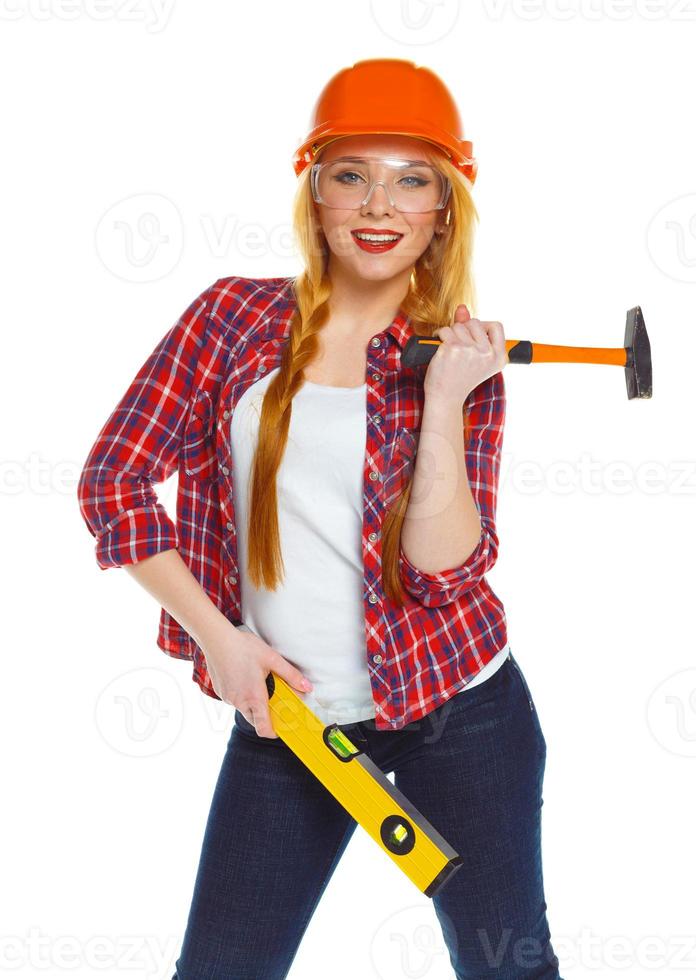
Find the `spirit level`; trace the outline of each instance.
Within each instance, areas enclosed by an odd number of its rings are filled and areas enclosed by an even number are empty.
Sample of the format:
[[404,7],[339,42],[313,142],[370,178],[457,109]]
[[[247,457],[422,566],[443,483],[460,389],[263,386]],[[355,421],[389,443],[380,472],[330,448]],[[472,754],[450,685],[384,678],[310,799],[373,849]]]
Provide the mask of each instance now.
[[412,804],[395,787],[367,755],[356,747],[336,723],[325,725],[288,684],[273,671],[265,678],[269,696],[269,708],[275,732],[425,895],[431,897],[439,891],[463,863],[459,855]]

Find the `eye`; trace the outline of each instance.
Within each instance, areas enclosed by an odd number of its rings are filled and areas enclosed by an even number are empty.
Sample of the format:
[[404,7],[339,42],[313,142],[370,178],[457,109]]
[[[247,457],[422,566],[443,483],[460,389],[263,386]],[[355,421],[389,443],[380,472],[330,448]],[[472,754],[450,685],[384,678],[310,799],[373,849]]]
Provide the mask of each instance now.
[[355,184],[357,181],[349,179],[354,177],[361,181],[362,179],[359,174],[353,171],[344,171],[344,172],[334,175],[334,180],[341,184],[348,185]]
[[424,187],[431,182],[425,178],[420,177],[416,175],[407,175],[400,179],[399,183],[409,180],[410,181],[415,181],[415,183],[408,184],[407,187]]

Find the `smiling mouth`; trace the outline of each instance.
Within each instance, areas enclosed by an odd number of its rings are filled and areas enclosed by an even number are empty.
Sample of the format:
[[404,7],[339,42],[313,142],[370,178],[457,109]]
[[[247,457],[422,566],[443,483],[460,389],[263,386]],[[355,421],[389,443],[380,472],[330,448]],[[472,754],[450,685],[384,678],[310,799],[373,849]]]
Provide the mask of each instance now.
[[353,231],[351,234],[357,245],[365,251],[376,252],[382,252],[390,249],[397,245],[399,241],[403,238],[403,234],[375,233],[366,233]]

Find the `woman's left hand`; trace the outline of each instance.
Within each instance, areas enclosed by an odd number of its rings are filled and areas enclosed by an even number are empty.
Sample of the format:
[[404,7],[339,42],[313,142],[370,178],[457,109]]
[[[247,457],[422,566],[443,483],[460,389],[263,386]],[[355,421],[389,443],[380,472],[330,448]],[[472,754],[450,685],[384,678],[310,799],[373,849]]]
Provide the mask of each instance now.
[[456,308],[454,321],[451,327],[445,326],[438,328],[433,335],[439,337],[441,342],[429,363],[424,379],[424,389],[427,397],[445,403],[454,402],[462,406],[470,393],[475,387],[504,368],[508,362],[503,325],[498,321],[484,321],[471,317],[465,304],[461,304]]

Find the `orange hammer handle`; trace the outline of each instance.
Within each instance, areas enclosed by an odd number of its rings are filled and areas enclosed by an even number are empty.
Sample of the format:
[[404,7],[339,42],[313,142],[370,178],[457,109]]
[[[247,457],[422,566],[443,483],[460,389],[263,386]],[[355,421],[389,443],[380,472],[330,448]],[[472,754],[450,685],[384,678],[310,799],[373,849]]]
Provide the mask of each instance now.
[[[627,351],[626,347],[613,348],[575,347],[562,345],[544,344],[534,342],[532,346],[533,351],[532,362],[577,362],[625,366],[627,362]],[[519,342],[516,340],[505,340],[507,352]]]
[[[505,344],[508,354],[511,349],[520,345],[530,354],[529,358],[524,358],[528,362],[576,362],[627,366],[629,350],[625,347],[611,348],[577,347],[562,345],[544,344],[535,342],[531,344],[527,341],[520,341],[512,339],[506,339]],[[438,338],[430,338],[418,336],[418,347],[433,345],[438,346],[443,342]]]

